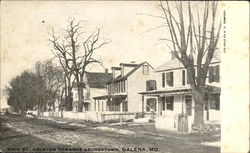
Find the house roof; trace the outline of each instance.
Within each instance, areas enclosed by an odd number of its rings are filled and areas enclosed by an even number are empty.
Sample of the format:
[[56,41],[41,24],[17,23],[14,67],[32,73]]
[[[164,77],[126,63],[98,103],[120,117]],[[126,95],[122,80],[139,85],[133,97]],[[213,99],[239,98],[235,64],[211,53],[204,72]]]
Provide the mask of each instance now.
[[92,88],[105,88],[106,86],[107,81],[111,79],[112,77],[112,73],[108,73],[92,72],[87,72],[86,75],[88,82],[89,87]]
[[138,66],[140,64],[130,63],[120,63],[120,66],[124,66],[133,67]]
[[179,68],[184,67],[182,63],[176,58],[174,59],[172,59],[164,63],[155,69],[155,71],[161,71],[166,70]]
[[[164,63],[155,69],[156,72],[167,70],[177,69],[180,68],[184,68],[184,66],[177,58],[173,58],[175,59],[172,59],[168,61],[165,63]],[[216,63],[220,62],[220,59],[216,57],[212,59],[211,63]],[[196,65],[196,60],[193,61],[195,62],[194,65]],[[204,61],[203,62],[204,64]]]
[[130,71],[125,75],[123,77],[120,75],[114,79],[110,79],[107,83],[108,84],[110,84],[114,82],[125,80],[138,69],[146,63],[151,67],[154,69],[150,64],[145,61],[145,62],[140,63],[142,64],[137,64],[137,66],[133,69]]

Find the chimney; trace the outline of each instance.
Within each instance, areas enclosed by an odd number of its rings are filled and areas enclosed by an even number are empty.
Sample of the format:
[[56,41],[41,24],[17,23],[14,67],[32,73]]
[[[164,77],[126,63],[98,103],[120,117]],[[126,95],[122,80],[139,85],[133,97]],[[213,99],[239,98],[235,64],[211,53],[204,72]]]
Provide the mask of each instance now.
[[108,73],[108,69],[106,67],[105,72],[107,75]]
[[113,67],[111,68],[113,75],[113,79],[120,75],[121,73],[121,67]]
[[176,58],[173,52],[171,52],[171,58],[172,60]]

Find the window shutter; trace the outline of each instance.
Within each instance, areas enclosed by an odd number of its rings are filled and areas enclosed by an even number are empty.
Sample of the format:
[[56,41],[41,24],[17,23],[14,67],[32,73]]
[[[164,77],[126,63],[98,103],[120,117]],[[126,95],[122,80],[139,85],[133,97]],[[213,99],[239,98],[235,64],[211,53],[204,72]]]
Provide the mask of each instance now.
[[157,90],[157,84],[155,80],[154,83],[154,90]]
[[171,100],[172,108],[171,110],[174,110],[174,98],[175,97],[171,96]]
[[165,110],[165,107],[166,97],[162,97],[163,105],[163,110]]
[[162,86],[164,89],[165,85],[165,73],[162,73]]
[[184,87],[185,83],[185,78],[186,80],[185,74],[185,70],[182,70],[182,84]]
[[149,91],[149,86],[150,84],[149,83],[151,82],[147,81],[146,82],[146,91]]
[[215,104],[216,110],[220,110],[220,94],[216,94],[215,99],[216,103]]
[[216,82],[220,82],[220,69],[219,65],[216,65],[215,68],[216,72],[215,70],[215,80]]
[[209,68],[209,83],[213,82],[214,80],[213,74],[215,73],[213,73],[214,71],[214,70],[212,66],[210,67]]

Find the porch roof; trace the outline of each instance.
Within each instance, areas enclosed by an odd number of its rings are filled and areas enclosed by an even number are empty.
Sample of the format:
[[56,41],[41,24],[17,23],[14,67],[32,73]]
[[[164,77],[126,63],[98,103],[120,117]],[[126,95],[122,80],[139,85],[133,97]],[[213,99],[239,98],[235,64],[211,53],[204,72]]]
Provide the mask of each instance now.
[[[83,103],[87,103],[85,104],[90,103],[91,103],[91,100],[89,99],[85,99],[84,98]],[[76,103],[76,104],[80,101],[77,100],[72,102],[74,103],[72,104]]]
[[179,88],[175,87],[173,87],[171,88],[159,90],[155,90],[151,91],[140,92],[139,94],[146,95],[156,95],[169,94],[171,95],[176,94],[191,93],[191,88],[185,87],[177,87]]
[[[138,94],[146,95],[159,96],[164,95],[168,95],[185,94],[190,94],[191,92],[191,87],[189,86],[185,86],[187,87],[173,87],[165,89],[158,90],[154,90],[150,91],[141,92]],[[219,87],[212,86],[210,85],[206,85],[205,87],[206,91],[211,92],[220,92],[221,88]]]
[[93,99],[98,100],[102,99],[115,98],[116,99],[121,98],[125,98],[128,96],[124,94],[116,94],[114,95],[105,95],[93,97]]

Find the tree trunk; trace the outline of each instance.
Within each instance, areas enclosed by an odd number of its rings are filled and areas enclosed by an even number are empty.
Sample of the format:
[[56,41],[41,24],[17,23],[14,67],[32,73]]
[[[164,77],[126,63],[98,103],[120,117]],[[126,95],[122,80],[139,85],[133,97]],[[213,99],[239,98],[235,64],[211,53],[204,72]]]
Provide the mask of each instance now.
[[53,102],[52,107],[54,113],[55,111],[55,102]]
[[67,92],[68,90],[68,94],[66,98],[66,111],[72,111],[72,103],[73,101],[72,96],[73,96],[71,92],[70,88],[69,86]]
[[192,95],[193,95],[194,100],[195,104],[194,122],[194,127],[203,127],[204,119],[204,110],[205,94],[204,89],[199,89],[201,90],[194,90]]
[[83,108],[83,91],[82,87],[78,87],[78,112],[84,112],[82,111],[86,109]]
[[40,116],[40,105],[38,105],[37,110],[37,114],[39,118]]

